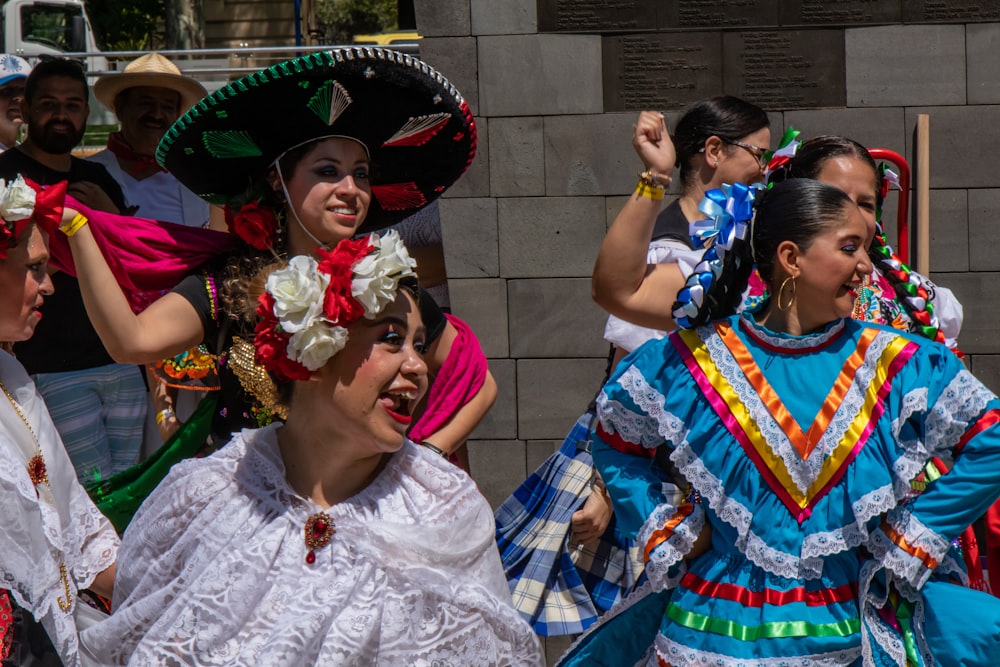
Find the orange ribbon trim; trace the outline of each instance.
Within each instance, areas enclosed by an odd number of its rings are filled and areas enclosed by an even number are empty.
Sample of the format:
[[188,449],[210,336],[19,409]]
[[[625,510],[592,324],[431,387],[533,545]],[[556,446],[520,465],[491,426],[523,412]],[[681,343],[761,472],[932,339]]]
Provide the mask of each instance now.
[[684,503],[679,507],[677,512],[662,528],[655,531],[648,540],[645,547],[643,558],[644,563],[649,562],[649,557],[652,551],[672,536],[677,526],[685,520],[693,511],[693,504],[689,503]]
[[883,530],[892,542],[896,544],[899,548],[922,561],[927,568],[932,569],[937,567],[938,561],[932,557],[929,553],[922,549],[908,543],[904,536],[899,534],[894,528],[886,523],[883,523]]

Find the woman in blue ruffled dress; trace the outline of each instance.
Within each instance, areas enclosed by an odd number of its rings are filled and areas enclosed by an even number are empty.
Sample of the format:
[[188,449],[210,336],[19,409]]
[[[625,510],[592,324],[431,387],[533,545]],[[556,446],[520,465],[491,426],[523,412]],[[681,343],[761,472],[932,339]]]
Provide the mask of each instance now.
[[[563,665],[992,665],[1000,648],[1000,609],[992,596],[951,583],[965,579],[960,563],[952,556],[951,541],[1000,494],[1000,403],[945,346],[889,327],[850,320],[857,292],[873,268],[865,249],[866,219],[844,191],[806,178],[783,182],[761,196],[753,212],[754,190],[737,186],[712,194],[715,227],[704,230],[711,246],[674,304],[677,322],[690,327],[640,347],[619,366],[600,395],[594,439],[594,461],[611,495],[620,528],[638,535],[649,582],[610,612],[561,659]],[[755,314],[733,315],[754,263],[769,289],[770,300]],[[935,456],[953,463],[951,470],[914,497],[909,482]],[[682,499],[663,493],[668,460],[689,484]]]

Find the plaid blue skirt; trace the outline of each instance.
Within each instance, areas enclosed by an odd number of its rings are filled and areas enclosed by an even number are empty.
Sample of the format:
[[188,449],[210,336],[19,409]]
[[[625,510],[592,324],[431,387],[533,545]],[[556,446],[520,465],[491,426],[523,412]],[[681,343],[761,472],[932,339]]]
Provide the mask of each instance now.
[[496,511],[497,541],[515,606],[540,636],[551,636],[581,633],[596,622],[597,618],[631,590],[642,572],[640,549],[617,530],[614,516],[603,536],[581,546],[571,543],[571,515],[583,505],[591,490],[593,463],[587,444],[594,415],[589,412],[581,416],[559,450],[534,471]]

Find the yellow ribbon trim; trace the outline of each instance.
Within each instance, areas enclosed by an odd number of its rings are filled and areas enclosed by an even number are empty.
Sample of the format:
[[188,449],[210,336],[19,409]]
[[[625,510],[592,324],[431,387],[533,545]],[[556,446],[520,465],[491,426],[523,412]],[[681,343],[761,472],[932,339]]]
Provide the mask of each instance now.
[[[909,343],[905,338],[898,337],[887,346],[881,356],[872,381],[867,388],[865,402],[837,445],[824,461],[819,474],[805,494],[798,489],[780,455],[767,443],[745,405],[715,364],[702,340],[692,331],[682,331],[680,335],[704,374],[726,405],[758,455],[799,508],[805,508],[839,470],[851,453],[864,431],[878,402],[878,394],[888,377],[888,369],[894,359]],[[831,392],[808,435],[804,434],[764,376],[743,343],[728,324],[717,324],[716,328],[727,347],[777,423],[804,460],[818,443],[853,382],[855,373],[862,363],[869,347],[879,332],[876,328],[865,330],[855,350],[845,362]]]

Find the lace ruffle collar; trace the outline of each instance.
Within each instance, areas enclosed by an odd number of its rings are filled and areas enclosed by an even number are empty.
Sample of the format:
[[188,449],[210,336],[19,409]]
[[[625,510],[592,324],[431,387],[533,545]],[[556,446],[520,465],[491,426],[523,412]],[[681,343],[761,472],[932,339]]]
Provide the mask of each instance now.
[[744,314],[739,317],[739,326],[751,340],[772,352],[790,354],[801,354],[819,351],[837,340],[846,330],[846,320],[839,319],[827,324],[820,332],[799,336],[778,332],[773,332],[757,322],[751,314]]

